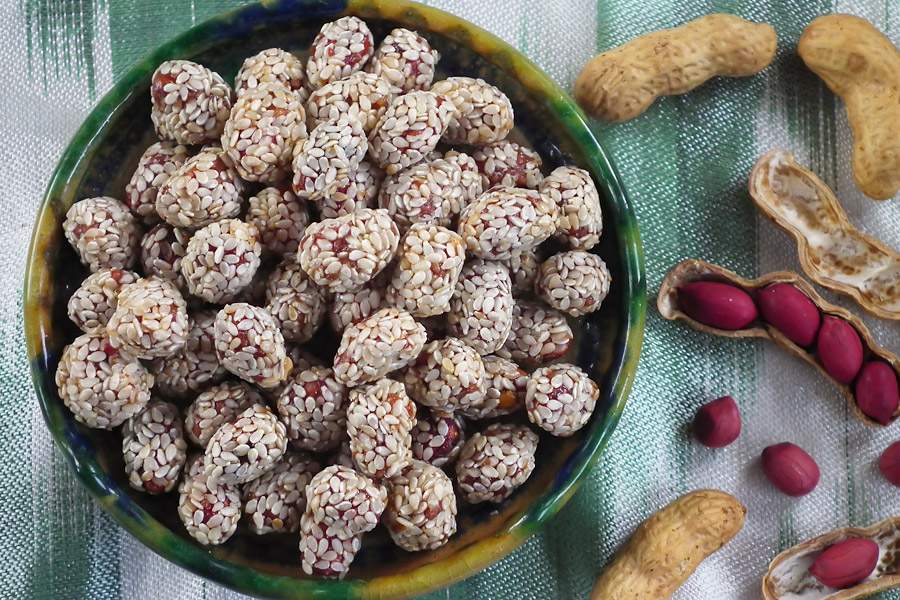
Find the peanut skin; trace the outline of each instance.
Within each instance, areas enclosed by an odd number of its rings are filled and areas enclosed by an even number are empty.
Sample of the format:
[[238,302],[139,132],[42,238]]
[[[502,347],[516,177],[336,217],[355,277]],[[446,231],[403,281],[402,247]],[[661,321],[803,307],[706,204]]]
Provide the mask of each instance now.
[[575,99],[584,110],[598,119],[614,122],[626,121],[640,115],[660,96],[684,94],[716,75],[738,77],[753,75],[769,65],[775,54],[777,39],[774,29],[769,24],[756,24],[728,14],[715,14],[702,17],[676,28],[648,33],[591,59],[582,70],[575,83]]
[[742,528],[746,510],[732,495],[716,490],[698,490],[680,497],[642,523],[622,552],[598,579],[590,596],[590,600],[660,600],[669,598],[692,573],[703,559],[723,546]]
[[895,134],[900,122],[900,51],[880,32],[866,20],[850,15],[835,14],[818,17],[807,26],[798,43],[798,53],[807,66],[822,79],[833,92],[844,100],[850,125],[854,135],[852,170],[857,184],[865,195],[878,200],[891,199],[900,189],[900,138]]

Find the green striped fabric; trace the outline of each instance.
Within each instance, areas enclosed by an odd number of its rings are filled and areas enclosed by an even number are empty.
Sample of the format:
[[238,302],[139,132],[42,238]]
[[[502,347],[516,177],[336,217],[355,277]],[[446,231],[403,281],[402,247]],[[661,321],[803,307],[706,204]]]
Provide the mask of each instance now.
[[[628,408],[602,459],[582,488],[545,530],[495,566],[455,586],[426,596],[431,599],[586,598],[597,574],[640,521],[685,491],[712,486],[736,494],[748,508],[746,527],[728,546],[705,562],[674,597],[683,600],[758,599],[760,582],[769,562],[780,550],[836,527],[867,524],[900,512],[900,494],[880,478],[874,465],[880,451],[900,436],[892,430],[869,431],[853,418],[838,391],[807,365],[760,341],[716,339],[660,318],[651,300],[643,354]],[[626,124],[595,124],[595,130],[613,154],[635,208],[642,234],[651,299],[667,269],[682,258],[699,258],[725,266],[748,278],[777,269],[800,270],[792,241],[758,215],[746,191],[747,173],[758,155],[773,147],[786,147],[837,190],[852,222],[893,246],[900,247],[897,199],[879,204],[860,196],[848,167],[852,137],[841,104],[798,59],[795,46],[804,27],[815,15],[845,11],[865,17],[900,44],[900,6],[891,0],[829,1],[817,0],[505,0],[433,0],[429,3],[464,17],[517,47],[568,89],[589,57],[654,29],[672,27],[708,13],[725,12],[774,25],[781,41],[774,64],[759,76],[737,80],[714,80],[687,95],[659,100],[642,116]],[[19,0],[6,2],[0,11],[0,63],[5,88],[0,97],[0,199],[4,252],[0,257],[0,275],[5,292],[0,310],[0,444],[0,598],[94,599],[119,598],[235,599],[243,597],[167,563],[115,525],[77,483],[45,429],[32,391],[24,349],[21,292],[27,243],[41,193],[68,140],[91,107],[128,69],[163,41],[222,11],[245,3],[238,0]],[[823,474],[818,490],[803,499],[790,499],[772,490],[759,471],[758,456],[764,446],[783,441],[795,441],[818,459]],[[727,393],[737,400],[744,417],[744,435],[730,448],[710,452],[691,441],[687,427],[698,405]],[[826,292],[825,296],[860,314],[886,348],[900,349],[900,329],[862,314],[858,308]]]

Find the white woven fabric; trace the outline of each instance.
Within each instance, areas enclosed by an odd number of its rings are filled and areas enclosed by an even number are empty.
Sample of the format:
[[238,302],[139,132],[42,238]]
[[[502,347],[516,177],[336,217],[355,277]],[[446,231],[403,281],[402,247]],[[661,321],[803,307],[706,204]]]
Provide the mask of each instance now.
[[[584,598],[598,573],[641,520],[682,493],[699,488],[718,488],[735,494],[748,508],[746,528],[729,544],[702,565],[676,595],[679,600],[758,599],[760,580],[770,560],[782,549],[836,527],[867,524],[900,513],[900,494],[878,475],[875,463],[880,452],[898,437],[897,426],[877,432],[854,420],[839,392],[808,365],[759,340],[726,340],[709,337],[657,316],[654,295],[664,274],[677,260],[692,257],[720,264],[748,277],[779,269],[800,270],[793,241],[758,215],[746,191],[746,176],[759,153],[783,146],[836,189],[852,223],[900,249],[900,222],[895,217],[898,199],[877,204],[859,194],[849,169],[852,136],[841,103],[803,66],[794,49],[804,26],[819,13],[850,12],[867,18],[900,45],[900,9],[890,0],[839,1],[751,0],[746,2],[542,0],[435,0],[429,3],[462,16],[519,48],[567,89],[590,56],[654,29],[674,26],[710,12],[730,12],[775,25],[781,43],[774,65],[759,76],[741,80],[716,80],[685,96],[659,100],[645,115],[625,124],[596,124],[596,131],[612,151],[634,205],[642,232],[650,296],[644,352],[628,408],[599,464],[581,490],[539,536],[489,570],[428,598]],[[0,223],[5,251],[0,257],[0,336],[0,540],[0,598],[160,598],[232,600],[245,597],[207,582],[164,561],[114,524],[74,479],[48,434],[35,401],[24,351],[21,292],[28,241],[39,201],[58,158],[90,108],[132,64],[178,31],[241,2],[144,3],[139,0],[25,0],[0,7],[0,71],[5,90],[0,95]],[[757,460],[764,446],[783,441],[798,443],[818,460],[823,476],[815,492],[801,499],[785,498],[765,481]],[[725,394],[735,396],[744,417],[744,435],[729,448],[712,452],[691,441],[687,426],[698,405]],[[862,317],[885,348],[900,350],[900,328],[866,315],[851,302],[824,294]]]

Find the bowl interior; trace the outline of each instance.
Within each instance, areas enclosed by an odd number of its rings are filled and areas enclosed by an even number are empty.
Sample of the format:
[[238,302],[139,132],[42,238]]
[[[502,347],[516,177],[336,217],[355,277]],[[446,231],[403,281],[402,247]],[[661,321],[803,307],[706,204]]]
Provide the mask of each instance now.
[[[216,18],[161,48],[132,71],[98,105],[70,145],[48,189],[35,228],[26,287],[26,328],[32,367],[40,404],[52,433],[83,482],[122,526],[164,557],[218,582],[258,595],[296,597],[317,593],[338,597],[408,595],[444,586],[487,566],[518,546],[568,499],[595,460],[622,412],[636,367],[642,333],[645,304],[642,257],[634,216],[610,163],[569,98],[523,57],[489,34],[437,10],[401,2],[337,4],[290,0],[254,5]],[[434,552],[408,553],[395,546],[383,529],[367,535],[347,580],[338,583],[303,580],[295,534],[255,535],[243,528],[221,547],[204,548],[192,541],[177,516],[177,493],[154,497],[131,489],[124,474],[120,433],[88,429],[76,423],[58,397],[53,379],[62,347],[80,333],[66,316],[66,301],[88,273],[62,235],[61,224],[69,205],[83,198],[102,194],[120,198],[143,150],[156,140],[150,123],[149,78],[156,66],[165,59],[184,58],[199,61],[231,82],[244,58],[273,45],[303,56],[322,24],[337,17],[342,10],[365,18],[377,41],[397,25],[418,29],[441,54],[438,77],[460,75],[480,77],[502,89],[511,98],[516,114],[516,136],[521,136],[541,154],[547,171],[566,163],[589,169],[602,193],[605,231],[596,252],[607,261],[614,282],[602,309],[576,325],[576,343],[566,359],[586,369],[602,387],[601,401],[589,425],[567,440],[541,434],[536,471],[525,485],[502,505],[460,505],[457,536]]]

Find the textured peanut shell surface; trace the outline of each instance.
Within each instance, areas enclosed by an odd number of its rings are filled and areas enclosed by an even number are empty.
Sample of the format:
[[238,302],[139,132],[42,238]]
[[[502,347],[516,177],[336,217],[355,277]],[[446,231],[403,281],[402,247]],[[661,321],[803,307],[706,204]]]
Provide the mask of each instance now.
[[758,318],[743,329],[734,331],[715,328],[698,322],[681,311],[678,302],[678,287],[696,281],[714,281],[734,285],[747,293],[756,301],[756,292],[772,283],[781,282],[793,285],[810,298],[822,315],[832,315],[848,322],[858,333],[862,342],[864,362],[877,357],[888,364],[900,379],[900,359],[877,344],[868,329],[860,319],[845,309],[825,301],[808,282],[795,273],[787,271],[772,272],[753,280],[747,280],[722,267],[694,259],[688,259],[673,266],[663,279],[657,299],[657,306],[661,316],[669,320],[681,319],[699,331],[719,336],[732,338],[755,337],[768,339],[784,350],[807,361],[839,388],[847,400],[853,413],[863,424],[873,427],[885,427],[900,418],[900,408],[895,412],[886,426],[865,415],[858,407],[853,389],[849,386],[838,382],[828,374],[816,357],[812,349],[808,350],[798,346],[778,330]]
[[[900,517],[893,517],[867,528],[847,528],[828,533],[793,547],[779,554],[773,561],[762,582],[762,595],[765,600],[847,600],[861,598],[882,591],[900,587]],[[808,573],[808,569],[819,555],[829,546],[850,538],[867,538],[879,545],[879,558],[874,572],[866,579],[853,587],[842,589],[826,587]]]
[[746,510],[732,495],[716,490],[698,490],[680,497],[653,515],[640,525],[624,549],[601,575],[592,591],[591,600],[608,600],[667,599],[691,575],[702,560],[723,546],[742,528]]
[[750,173],[749,192],[757,206],[766,216],[795,239],[802,268],[812,280],[830,290],[850,296],[871,314],[884,319],[900,320],[900,254],[880,241],[859,231],[852,226],[832,190],[812,172],[797,164],[792,154],[786,150],[774,149],[759,158]]
[[684,94],[716,75],[735,77],[750,76],[771,64],[777,45],[777,37],[771,25],[753,23],[728,14],[714,14],[702,17],[676,28],[648,33],[593,58],[584,66],[575,83],[575,97],[580,106],[592,116],[606,121],[619,122],[631,119],[641,114],[660,96]]
[[896,134],[900,123],[900,51],[868,21],[851,15],[833,14],[818,17],[807,26],[798,43],[798,53],[807,66],[822,79],[833,92],[844,100],[850,125],[854,135],[852,170],[857,184],[863,193],[874,199],[882,200],[890,198],[900,190],[900,137]]

